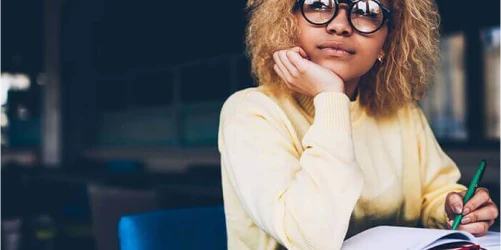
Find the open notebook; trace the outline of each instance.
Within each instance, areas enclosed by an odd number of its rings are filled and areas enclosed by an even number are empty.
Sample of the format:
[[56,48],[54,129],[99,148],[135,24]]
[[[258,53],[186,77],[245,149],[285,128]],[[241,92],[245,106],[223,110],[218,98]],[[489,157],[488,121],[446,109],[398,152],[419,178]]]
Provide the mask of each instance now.
[[442,246],[438,249],[450,249],[443,246],[450,246],[455,243],[474,243],[486,249],[500,249],[500,233],[496,232],[489,232],[485,236],[476,238],[471,234],[467,232],[447,230],[431,229],[403,227],[387,226],[378,226],[362,232],[350,238],[343,243],[342,250],[369,249],[400,249],[417,250],[436,249],[436,247]]

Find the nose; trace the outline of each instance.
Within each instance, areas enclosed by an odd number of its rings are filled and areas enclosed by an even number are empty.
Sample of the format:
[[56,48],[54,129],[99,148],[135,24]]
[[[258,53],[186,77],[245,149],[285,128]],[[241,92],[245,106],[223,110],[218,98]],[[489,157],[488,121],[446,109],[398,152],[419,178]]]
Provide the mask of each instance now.
[[332,21],[327,24],[326,28],[328,33],[332,34],[336,34],[346,36],[351,35],[352,31],[353,32],[352,28],[348,19],[349,14],[348,13],[348,8],[349,7],[344,4],[340,4],[338,12]]

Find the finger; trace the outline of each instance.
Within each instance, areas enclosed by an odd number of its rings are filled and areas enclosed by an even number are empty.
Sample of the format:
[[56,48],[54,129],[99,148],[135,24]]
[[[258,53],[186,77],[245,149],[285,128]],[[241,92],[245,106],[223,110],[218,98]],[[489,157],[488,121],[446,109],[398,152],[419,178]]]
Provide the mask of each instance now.
[[490,202],[490,198],[488,190],[484,188],[478,188],[473,197],[465,204],[464,203],[464,208],[462,212],[463,215],[466,215],[473,211],[477,209],[486,203]]
[[279,57],[278,52],[274,52],[273,56],[275,63],[278,67],[279,68],[281,73],[282,73],[282,77],[284,80],[285,81],[290,83],[292,80],[292,78],[290,74],[286,68],[283,64],[280,58]]
[[463,199],[460,193],[454,192],[452,192],[447,195],[446,200],[446,212],[449,216],[449,218],[453,217],[458,214],[461,214],[463,206]]
[[471,224],[461,225],[461,223],[457,229],[458,230],[465,231],[469,232],[478,237],[479,236],[483,236],[488,231],[489,227],[489,222],[483,221],[482,222],[470,223]]
[[275,63],[274,68],[275,72],[283,79],[285,83],[288,88],[294,91],[299,92],[297,88],[295,88],[295,86],[291,84],[284,78],[283,74],[277,65]]
[[311,62],[301,57],[297,52],[289,51],[287,52],[287,56],[290,60],[290,61],[296,68],[299,73],[303,73],[306,72],[308,67]]
[[289,58],[287,57],[287,53],[291,53],[291,52],[284,50],[278,52],[278,55],[281,61],[292,77],[296,78],[300,75],[299,74],[295,66],[291,63]]
[[305,51],[300,47],[293,47],[291,50],[295,52],[301,54],[299,55],[305,59],[309,59]]
[[495,204],[491,202],[486,205],[474,211],[463,217],[462,221],[461,219],[461,224],[466,224],[473,223],[481,221],[488,221],[496,219],[498,215],[498,210]]
[[277,64],[275,64],[273,68],[274,68],[275,71],[279,76],[281,78],[288,84],[286,80],[283,75],[283,74]]

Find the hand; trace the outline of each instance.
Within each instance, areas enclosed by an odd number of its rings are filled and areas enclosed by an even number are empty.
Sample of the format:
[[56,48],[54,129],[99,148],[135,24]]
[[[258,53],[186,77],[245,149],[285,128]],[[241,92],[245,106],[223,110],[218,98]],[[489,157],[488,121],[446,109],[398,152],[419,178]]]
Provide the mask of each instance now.
[[447,227],[452,229],[453,222],[457,214],[463,214],[463,219],[457,229],[469,232],[476,236],[481,236],[486,234],[489,228],[494,222],[497,217],[499,212],[496,205],[490,197],[487,189],[483,188],[478,188],[472,198],[463,206],[463,198],[467,192],[465,191],[458,193],[452,192],[447,195],[445,205],[445,210],[449,219]]
[[322,92],[339,92],[344,93],[344,83],[342,79],[332,71],[321,66],[307,59],[307,55],[302,48],[298,47],[274,52],[273,57],[275,63],[274,68],[276,72],[285,82],[290,89],[305,95],[313,97]]

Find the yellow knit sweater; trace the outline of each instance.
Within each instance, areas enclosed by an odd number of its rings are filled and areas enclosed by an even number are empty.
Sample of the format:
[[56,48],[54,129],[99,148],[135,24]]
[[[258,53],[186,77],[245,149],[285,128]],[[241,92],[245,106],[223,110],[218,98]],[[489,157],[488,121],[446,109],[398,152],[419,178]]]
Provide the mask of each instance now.
[[455,184],[461,176],[455,164],[440,148],[420,108],[414,102],[400,110],[394,117],[383,120],[377,120],[367,115],[357,101],[351,102],[344,93],[321,93],[314,98],[300,97],[277,98],[267,93],[263,87],[242,90],[229,97],[222,108],[219,132],[219,150],[221,154],[223,189],[229,249],[241,250],[252,249],[277,249],[283,246],[289,249],[339,249],[344,239],[366,229],[379,225],[391,225],[437,227],[444,227],[447,220],[444,208],[445,197],[448,192],[464,190],[463,186]]

